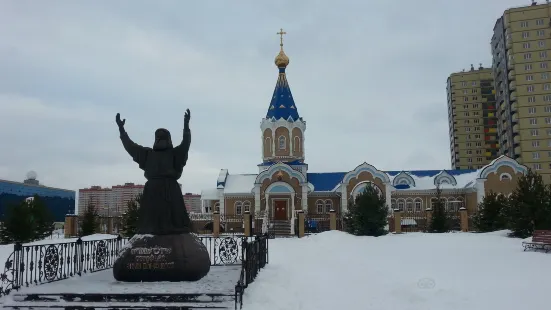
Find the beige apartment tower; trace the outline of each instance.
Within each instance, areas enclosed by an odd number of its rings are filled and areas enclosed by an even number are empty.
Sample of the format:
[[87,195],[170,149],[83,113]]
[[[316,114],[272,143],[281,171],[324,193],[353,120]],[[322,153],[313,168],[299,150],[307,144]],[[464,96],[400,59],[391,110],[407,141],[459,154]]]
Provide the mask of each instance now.
[[496,22],[492,39],[493,71],[495,81],[498,116],[498,132],[500,136],[500,153],[513,158],[542,175],[546,183],[551,183],[551,64],[551,3],[539,4],[534,3],[529,6],[508,9]]
[[498,154],[497,123],[495,101],[495,93],[493,80],[492,69],[480,67],[476,70],[472,64],[470,70],[450,74],[447,83],[447,93],[449,128],[451,163],[452,168],[456,170],[471,169],[479,169],[491,162]]

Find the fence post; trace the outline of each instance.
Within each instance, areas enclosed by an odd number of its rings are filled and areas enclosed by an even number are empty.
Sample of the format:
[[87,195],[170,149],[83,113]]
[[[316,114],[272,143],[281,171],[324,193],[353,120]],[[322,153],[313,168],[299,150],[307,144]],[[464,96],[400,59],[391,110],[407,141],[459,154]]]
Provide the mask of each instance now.
[[297,222],[298,220],[298,237],[300,238],[304,237],[305,231],[305,225],[304,212],[303,210],[299,210],[298,212],[297,210],[298,217]]
[[244,234],[246,237],[250,237],[252,232],[251,231],[251,216],[250,211],[245,211],[245,213],[243,217],[244,230]]
[[428,231],[431,225],[432,219],[432,208],[428,207],[425,211],[426,220],[425,231]]
[[219,211],[214,211],[213,216],[213,237],[219,237],[220,231],[220,216]]
[[400,234],[401,232],[401,211],[398,209],[394,209],[394,223],[395,229],[394,229],[396,234]]
[[330,230],[336,230],[336,211],[332,209],[330,211]]
[[79,237],[76,242],[75,249],[75,256],[78,262],[74,265],[77,270],[75,270],[75,274],[77,274],[80,276],[82,276],[83,267],[84,263],[84,257],[83,242],[81,238],[82,237]]
[[467,232],[469,231],[468,222],[468,215],[467,210],[464,206],[459,209],[460,213],[460,223],[461,231],[463,232]]

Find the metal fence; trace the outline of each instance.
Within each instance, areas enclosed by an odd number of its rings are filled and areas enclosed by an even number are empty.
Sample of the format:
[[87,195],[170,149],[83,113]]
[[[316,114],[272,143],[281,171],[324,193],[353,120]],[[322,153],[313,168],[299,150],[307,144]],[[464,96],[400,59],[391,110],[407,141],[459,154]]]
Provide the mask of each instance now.
[[253,283],[260,270],[265,267],[269,260],[268,255],[268,234],[257,236],[253,239],[248,241],[244,240],[243,244],[242,259],[242,267],[239,280],[235,288],[235,309],[241,309],[243,302],[243,293],[249,284]]
[[[0,297],[20,288],[61,280],[75,276],[81,276],[87,273],[99,271],[111,268],[116,260],[118,251],[129,241],[120,236],[106,239],[85,241],[80,238],[75,241],[70,242],[34,245],[24,245],[20,243],[14,244],[14,250],[5,262],[4,270],[0,277]],[[211,236],[197,236],[207,248],[212,266],[235,265],[243,265],[243,248],[246,243],[253,241],[255,237],[247,237],[235,235],[215,237]]]

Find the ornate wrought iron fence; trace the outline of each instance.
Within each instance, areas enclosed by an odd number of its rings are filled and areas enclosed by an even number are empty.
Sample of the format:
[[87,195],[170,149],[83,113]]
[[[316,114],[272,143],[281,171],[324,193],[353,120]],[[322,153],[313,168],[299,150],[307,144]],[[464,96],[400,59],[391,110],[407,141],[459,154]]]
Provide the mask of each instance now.
[[35,245],[24,245],[18,242],[14,246],[14,251],[5,262],[4,271],[0,276],[0,296],[7,295],[12,290],[39,284],[61,280],[77,275],[111,268],[116,258],[117,253],[127,240],[120,237],[98,240],[84,241],[80,238],[73,242]]
[[268,262],[268,240],[269,238],[268,233],[260,236],[256,236],[253,240],[248,241],[244,239],[243,246],[243,250],[241,253],[242,267],[239,280],[235,288],[235,309],[241,309],[242,307],[244,290],[248,287],[249,284],[253,283],[258,273]]

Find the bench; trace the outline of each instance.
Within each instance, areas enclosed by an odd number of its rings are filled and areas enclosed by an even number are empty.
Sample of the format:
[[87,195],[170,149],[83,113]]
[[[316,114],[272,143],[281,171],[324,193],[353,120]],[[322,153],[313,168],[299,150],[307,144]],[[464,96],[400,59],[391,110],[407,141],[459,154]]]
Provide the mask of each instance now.
[[523,241],[522,244],[524,247],[524,252],[528,249],[540,250],[544,250],[546,253],[550,251],[551,251],[551,230],[535,230],[533,234],[532,241],[530,242]]

